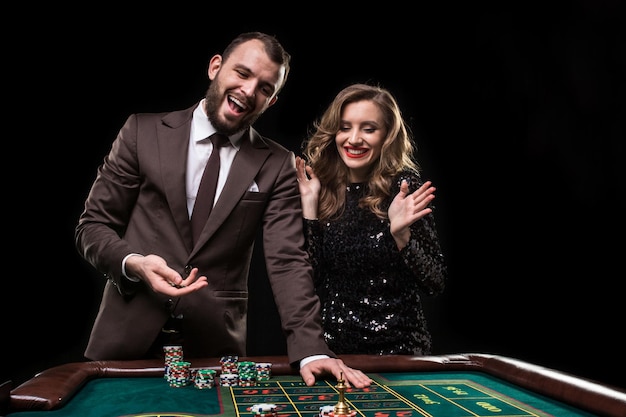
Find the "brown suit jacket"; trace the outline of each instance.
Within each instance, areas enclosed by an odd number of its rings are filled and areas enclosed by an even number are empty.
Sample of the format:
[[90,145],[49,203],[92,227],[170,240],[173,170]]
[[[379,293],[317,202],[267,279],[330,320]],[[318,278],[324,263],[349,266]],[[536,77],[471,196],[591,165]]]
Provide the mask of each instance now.
[[[324,342],[319,312],[320,306],[312,282],[312,271],[305,252],[300,201],[296,175],[294,154],[279,144],[262,136],[252,128],[245,133],[224,188],[196,245],[192,246],[191,228],[186,204],[185,181],[186,161],[192,114],[197,104],[187,110],[156,114],[134,114],[127,119],[98,171],[76,228],[76,245],[81,255],[108,279],[84,356],[92,360],[137,359],[146,353],[171,313],[184,316],[185,357],[214,357],[224,355],[245,355],[248,300],[248,274],[257,231],[262,227],[267,271],[286,338],[289,360],[294,363],[307,356],[315,354],[334,355]],[[209,286],[175,300],[155,293],[143,282],[133,283],[122,275],[122,258],[131,253],[161,255],[173,269],[186,276],[191,267],[198,267],[201,274],[208,277]],[[260,192],[248,191],[253,181],[257,183]]]

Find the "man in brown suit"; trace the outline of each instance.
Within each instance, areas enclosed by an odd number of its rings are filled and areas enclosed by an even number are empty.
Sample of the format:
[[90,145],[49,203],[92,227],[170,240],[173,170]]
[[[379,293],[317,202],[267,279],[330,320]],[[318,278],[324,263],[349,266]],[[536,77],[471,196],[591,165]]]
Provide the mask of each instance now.
[[[219,357],[225,355],[245,355],[248,300],[247,281],[256,233],[261,226],[267,271],[287,342],[288,357],[308,385],[312,385],[317,377],[330,373],[356,387],[368,386],[371,380],[360,371],[347,367],[325,344],[320,318],[320,304],[313,287],[311,266],[303,247],[302,217],[293,152],[257,132],[252,125],[263,112],[275,103],[289,73],[290,56],[275,38],[259,32],[250,32],[236,37],[222,53],[212,56],[208,67],[209,87],[204,99],[185,110],[154,114],[133,114],[126,120],[98,171],[76,228],[76,245],[80,254],[107,279],[102,300],[85,353],[89,360],[128,360],[150,357],[162,351],[162,346],[173,341],[182,343],[186,357]],[[213,149],[209,136],[216,132],[227,136],[230,142],[216,150],[222,159],[214,206],[202,231],[194,244],[190,219],[195,202],[204,196],[196,195],[204,167]]]

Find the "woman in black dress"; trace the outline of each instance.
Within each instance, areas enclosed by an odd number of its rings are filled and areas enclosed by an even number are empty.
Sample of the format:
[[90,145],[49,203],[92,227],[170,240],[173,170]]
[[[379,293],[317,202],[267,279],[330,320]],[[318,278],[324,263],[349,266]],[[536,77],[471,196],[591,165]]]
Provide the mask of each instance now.
[[447,272],[435,225],[432,202],[435,190],[430,181],[422,181],[418,164],[414,159],[414,147],[410,133],[395,99],[389,91],[378,86],[363,84],[353,84],[342,90],[315,124],[313,134],[303,143],[303,156],[296,159],[305,227],[307,249],[314,267],[315,284],[322,303],[322,318],[328,346],[337,354],[403,354],[426,355],[431,353],[432,341],[421,303],[421,295],[436,296],[444,290]]

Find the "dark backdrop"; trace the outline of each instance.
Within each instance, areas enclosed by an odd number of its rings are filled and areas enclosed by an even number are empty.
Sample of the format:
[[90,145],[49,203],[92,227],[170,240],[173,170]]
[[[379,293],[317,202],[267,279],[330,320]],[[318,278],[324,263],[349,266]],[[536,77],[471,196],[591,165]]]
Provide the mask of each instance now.
[[[187,107],[203,96],[207,85],[207,60],[240,31],[260,30],[276,34],[293,56],[292,72],[280,99],[255,126],[297,152],[307,130],[339,89],[352,82],[376,82],[394,91],[415,134],[424,175],[437,185],[437,221],[451,276],[444,296],[425,301],[436,354],[482,352],[510,356],[624,388],[623,281],[625,191],[624,156],[626,80],[623,7],[618,1],[578,1],[559,4],[492,9],[449,4],[408,11],[389,4],[382,10],[291,9],[250,11],[243,4],[216,22],[216,15],[193,8],[129,14],[126,9],[38,10],[7,36],[5,92],[11,92],[5,150],[4,174],[6,225],[2,341],[4,352],[1,379],[20,383],[46,367],[81,359],[104,281],[75,253],[72,233],[97,168],[126,117],[133,112],[164,111]],[[284,343],[258,249],[251,275],[250,354],[284,354]],[[286,16],[281,20],[265,17],[270,12]]]

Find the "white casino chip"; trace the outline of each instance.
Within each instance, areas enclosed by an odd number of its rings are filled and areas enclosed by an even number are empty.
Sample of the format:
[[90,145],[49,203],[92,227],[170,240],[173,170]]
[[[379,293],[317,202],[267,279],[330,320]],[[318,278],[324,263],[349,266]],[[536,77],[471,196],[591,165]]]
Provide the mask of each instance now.
[[254,404],[251,408],[251,412],[259,414],[263,414],[272,413],[276,411],[276,404],[260,403],[258,404]]

